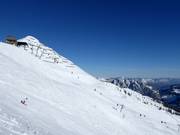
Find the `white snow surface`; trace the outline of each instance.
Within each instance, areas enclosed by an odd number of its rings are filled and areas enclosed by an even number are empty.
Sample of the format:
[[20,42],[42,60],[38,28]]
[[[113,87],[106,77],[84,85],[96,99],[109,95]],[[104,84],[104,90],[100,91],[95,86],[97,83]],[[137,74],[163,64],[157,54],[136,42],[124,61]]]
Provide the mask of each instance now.
[[[28,47],[26,50],[4,43],[0,43],[0,135],[179,135],[180,133],[178,125],[180,121],[179,117],[171,114],[163,110],[159,110],[158,107],[165,108],[160,104],[155,102],[150,99],[128,89],[122,89],[112,84],[104,82],[101,82],[82,70],[67,59],[50,49],[52,53],[47,53],[40,58],[41,55],[32,53],[32,48]],[[35,38],[30,36],[20,40],[26,42],[47,48]],[[58,56],[58,62],[48,62],[51,58],[45,56],[53,55],[57,58]],[[20,103],[23,100],[25,104]],[[144,104],[143,102],[148,102],[148,104]],[[132,94],[129,96],[125,93]]]

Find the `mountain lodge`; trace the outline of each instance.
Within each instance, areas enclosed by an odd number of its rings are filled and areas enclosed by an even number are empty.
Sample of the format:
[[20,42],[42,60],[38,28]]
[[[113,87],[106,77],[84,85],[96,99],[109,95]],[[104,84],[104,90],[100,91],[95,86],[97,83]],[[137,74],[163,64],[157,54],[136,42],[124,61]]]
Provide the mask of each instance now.
[[7,36],[5,42],[12,45],[19,46],[27,46],[29,45],[25,42],[21,42],[17,41],[16,37],[12,36]]
[[16,37],[12,36],[7,36],[5,42],[9,44],[16,45],[17,44],[17,40]]

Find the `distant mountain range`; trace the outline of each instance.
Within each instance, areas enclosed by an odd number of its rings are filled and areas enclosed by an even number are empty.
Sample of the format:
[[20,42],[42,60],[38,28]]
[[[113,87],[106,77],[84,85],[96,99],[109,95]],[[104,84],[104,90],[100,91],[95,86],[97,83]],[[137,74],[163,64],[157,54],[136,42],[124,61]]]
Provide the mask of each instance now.
[[135,78],[126,78],[119,77],[115,78],[109,78],[104,80],[111,83],[112,83],[122,88],[128,88],[133,90],[143,95],[148,96],[152,98],[158,102],[162,102],[164,105],[174,109],[175,110],[179,112],[180,112],[180,79],[176,78],[159,78],[153,79]]

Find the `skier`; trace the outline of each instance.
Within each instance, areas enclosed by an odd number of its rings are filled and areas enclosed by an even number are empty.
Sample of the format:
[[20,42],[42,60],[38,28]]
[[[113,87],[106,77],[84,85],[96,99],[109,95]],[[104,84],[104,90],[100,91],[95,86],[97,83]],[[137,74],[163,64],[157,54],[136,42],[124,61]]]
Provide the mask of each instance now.
[[25,99],[21,100],[21,104],[25,105],[26,107],[27,105],[26,101],[29,99],[26,97]]

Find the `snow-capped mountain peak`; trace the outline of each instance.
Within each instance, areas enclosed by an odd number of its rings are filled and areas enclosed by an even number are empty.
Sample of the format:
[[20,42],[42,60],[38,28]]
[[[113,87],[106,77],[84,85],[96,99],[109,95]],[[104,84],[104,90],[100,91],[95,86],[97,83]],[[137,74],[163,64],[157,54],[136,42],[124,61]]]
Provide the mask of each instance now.
[[29,46],[17,47],[4,43],[0,43],[0,103],[0,134],[5,135],[88,135],[146,135],[175,135],[179,134],[179,124],[180,120],[179,116],[173,115],[167,112],[168,108],[163,107],[162,105],[153,101],[149,98],[141,95],[127,88],[121,88],[109,83],[99,81],[87,73],[67,59],[56,52],[52,49],[44,45],[37,39],[31,36],[28,36],[17,41],[22,42],[26,42]]
[[27,36],[23,38],[18,40],[18,41],[25,42],[29,44],[37,46],[41,46],[42,44],[43,43],[39,43],[41,42],[36,38],[32,36],[28,35],[30,36]]

